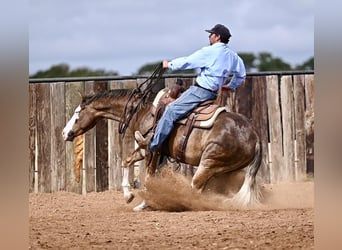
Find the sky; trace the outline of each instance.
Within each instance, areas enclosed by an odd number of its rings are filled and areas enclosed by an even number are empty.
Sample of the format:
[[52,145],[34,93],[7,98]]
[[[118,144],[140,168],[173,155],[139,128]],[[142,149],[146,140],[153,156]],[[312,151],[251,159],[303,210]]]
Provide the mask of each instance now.
[[137,72],[140,67],[146,64],[189,55],[204,46],[209,46],[208,33],[203,30],[212,28],[217,23],[223,24],[230,29],[232,36],[229,43],[229,47],[238,53],[252,53],[269,52],[274,57],[279,57],[285,62],[295,66],[303,63],[314,55],[314,0],[289,0],[285,1],[267,0],[175,0],[171,1],[143,0],[29,0],[29,73],[33,74],[40,70],[47,70],[53,65],[64,63],[68,64],[71,69],[82,67],[87,67],[93,70],[117,71],[122,76],[128,76]]

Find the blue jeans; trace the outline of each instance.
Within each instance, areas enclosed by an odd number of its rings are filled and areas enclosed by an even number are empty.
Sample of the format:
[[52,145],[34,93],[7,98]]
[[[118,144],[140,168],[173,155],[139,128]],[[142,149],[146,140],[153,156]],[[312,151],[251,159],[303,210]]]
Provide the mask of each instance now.
[[214,93],[196,86],[190,86],[179,98],[166,107],[165,111],[159,121],[155,130],[155,133],[151,141],[150,146],[150,150],[154,151],[160,147],[163,142],[167,139],[173,128],[176,121],[183,118],[200,103],[210,99],[216,99],[217,95]]

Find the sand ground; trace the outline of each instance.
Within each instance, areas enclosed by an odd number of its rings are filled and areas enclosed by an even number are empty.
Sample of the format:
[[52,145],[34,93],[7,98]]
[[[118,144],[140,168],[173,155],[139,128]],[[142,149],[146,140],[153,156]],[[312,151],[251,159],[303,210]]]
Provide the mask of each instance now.
[[[120,191],[109,191],[84,195],[66,192],[29,194],[29,235],[30,249],[314,249],[314,181],[307,181],[298,183],[262,184],[260,189],[263,196],[261,205],[248,209],[241,209],[227,202],[227,198],[240,186],[235,183],[226,189],[220,180],[213,180],[208,186],[206,194],[199,194],[190,189],[189,180],[184,176],[166,171],[162,176],[151,179],[147,184],[147,191],[133,190],[136,196],[132,203],[126,204]],[[133,212],[132,210],[144,197],[152,207],[142,212]]]

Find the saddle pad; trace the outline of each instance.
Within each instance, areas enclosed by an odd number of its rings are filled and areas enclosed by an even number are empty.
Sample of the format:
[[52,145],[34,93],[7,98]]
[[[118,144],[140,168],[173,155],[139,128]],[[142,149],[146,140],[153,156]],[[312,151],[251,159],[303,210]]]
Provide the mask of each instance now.
[[[207,120],[200,121],[196,121],[194,125],[194,127],[201,128],[208,128],[212,127],[214,122],[219,114],[224,111],[228,112],[228,108],[226,107],[219,107],[215,112],[213,116],[211,116],[211,118]],[[187,120],[187,117],[186,117],[182,119],[176,122],[179,124],[184,125],[185,125]]]
[[157,107],[160,100],[164,95],[170,92],[170,89],[169,88],[165,88],[161,90],[160,90],[155,98],[153,102],[153,106],[156,108]]

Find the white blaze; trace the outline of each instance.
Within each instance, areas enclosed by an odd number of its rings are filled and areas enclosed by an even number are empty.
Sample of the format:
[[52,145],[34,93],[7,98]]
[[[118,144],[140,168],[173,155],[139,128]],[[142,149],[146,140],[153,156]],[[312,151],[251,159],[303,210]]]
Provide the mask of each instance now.
[[64,140],[66,140],[68,136],[68,134],[72,129],[72,128],[76,121],[79,117],[79,113],[81,109],[81,108],[79,105],[75,110],[73,115],[64,128],[62,134]]

